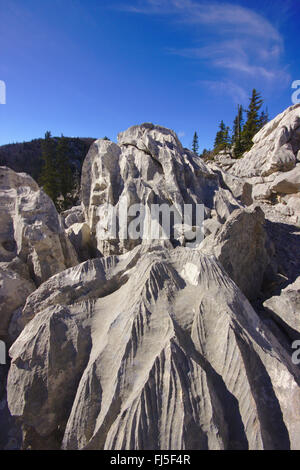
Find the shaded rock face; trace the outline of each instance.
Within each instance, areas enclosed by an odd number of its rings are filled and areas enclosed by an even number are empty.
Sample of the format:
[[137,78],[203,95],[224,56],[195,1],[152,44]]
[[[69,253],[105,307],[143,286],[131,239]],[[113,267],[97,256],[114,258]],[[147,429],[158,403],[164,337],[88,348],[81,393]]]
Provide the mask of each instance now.
[[[121,202],[124,197],[129,207],[134,204],[141,204],[148,207],[153,204],[165,204],[175,207],[178,214],[183,215],[184,204],[204,204],[206,217],[210,217],[213,210],[222,223],[232,211],[240,206],[238,202],[231,196],[230,192],[220,188],[218,176],[208,169],[201,159],[182,147],[175,133],[167,129],[151,124],[144,124],[129,129],[118,136],[118,145],[104,140],[97,140],[92,146],[85,160],[82,171],[82,201],[86,221],[91,229],[92,242],[96,252],[103,255],[118,254],[128,251],[141,242],[141,240],[123,240],[118,237],[104,241],[99,229],[99,221],[105,231],[109,224],[106,204],[110,204],[122,213]],[[124,226],[118,215],[116,224]],[[147,228],[143,238],[147,238]]]
[[68,237],[75,249],[77,254],[80,261],[85,261],[88,259],[93,257],[93,251],[91,239],[89,226],[85,223],[73,223],[67,230]]
[[[300,371],[292,359],[291,343],[298,335],[298,284],[286,287],[300,275],[298,256],[298,236],[294,226],[285,223],[289,216],[282,215],[279,223],[273,206],[253,203],[259,195],[267,193],[267,189],[255,185],[271,185],[279,173],[251,178],[237,176],[222,170],[214,164],[209,169],[201,159],[181,146],[174,132],[150,123],[128,129],[119,135],[118,144],[103,140],[96,141],[87,155],[82,172],[82,203],[59,216],[52,203],[29,176],[1,167],[0,192],[0,293],[5,299],[1,310],[0,329],[9,337],[11,363],[0,374],[0,444],[3,448],[50,449],[300,449]],[[205,215],[203,227],[204,241],[193,249],[187,248],[185,239],[175,237],[157,242],[116,238],[104,239],[100,229],[109,225],[107,204],[120,208],[124,196],[130,203],[173,205],[180,214],[184,204],[203,204]],[[262,165],[274,167],[269,138],[274,130],[276,137],[282,122],[290,122],[291,136],[281,145],[290,144],[294,154],[297,149],[296,127],[292,117],[299,108],[292,107],[272,124],[264,136],[268,158],[263,156]],[[284,279],[286,289],[270,299],[263,297],[262,288],[268,279],[269,286],[278,276]],[[296,194],[282,195],[281,206],[297,209],[298,199]],[[248,299],[257,301],[266,303],[256,314]],[[3,386],[9,368],[7,390]]]
[[84,218],[83,210],[81,205],[77,206],[75,206],[70,209],[65,211],[60,214],[63,222],[63,224],[66,229],[70,227],[74,224],[83,223],[85,219]]
[[22,420],[25,448],[41,448],[47,442],[62,449],[199,449],[294,448],[299,446],[299,417],[292,412],[300,407],[299,370],[272,334],[267,331],[246,299],[216,261],[197,250],[138,247],[128,254],[89,261],[51,278],[29,297],[23,313],[34,317],[27,325],[11,349],[12,363],[8,379],[8,401],[11,412]]
[[284,289],[281,292],[279,296],[275,296],[265,301],[264,305],[267,310],[272,313],[275,320],[285,331],[292,341],[300,339],[300,277],[298,277],[294,283],[290,284]]
[[264,226],[265,219],[263,211],[258,207],[249,210],[239,209],[233,212],[224,224],[215,232],[204,240],[201,247],[204,252],[213,254],[220,262],[228,274],[235,282],[246,296],[249,300],[254,300],[257,296],[263,284],[264,276],[268,274],[272,266],[274,251],[266,233]]

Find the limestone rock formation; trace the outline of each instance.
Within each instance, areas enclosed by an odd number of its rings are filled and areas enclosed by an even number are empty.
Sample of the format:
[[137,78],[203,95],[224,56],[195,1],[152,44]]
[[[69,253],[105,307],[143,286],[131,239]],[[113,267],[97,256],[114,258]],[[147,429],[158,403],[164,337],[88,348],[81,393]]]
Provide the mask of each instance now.
[[[107,204],[113,205],[118,214],[123,214],[123,201],[127,201],[127,205],[140,204],[147,208],[152,204],[164,204],[173,205],[177,213],[182,217],[184,204],[204,204],[206,217],[211,217],[211,211],[215,211],[216,217],[223,223],[231,212],[239,207],[239,203],[232,197],[230,193],[219,186],[219,177],[208,169],[201,159],[191,152],[183,148],[176,135],[173,131],[151,124],[144,124],[129,129],[118,136],[118,144],[109,141],[99,140],[92,145],[83,165],[82,174],[82,200],[85,216],[85,220],[91,230],[91,239],[96,252],[103,255],[118,254],[125,252],[140,244],[143,240],[124,240],[120,235],[104,238],[102,234],[110,230],[110,223]],[[124,230],[133,217],[123,223],[120,215],[117,215],[116,225]],[[147,231],[148,220],[146,216],[143,222],[144,232],[144,239],[151,238]]]
[[[275,204],[279,202],[287,206],[287,201],[283,198],[287,194],[298,194],[300,190],[300,182],[298,157],[300,150],[300,104],[288,108],[263,127],[255,136],[253,140],[254,144],[251,150],[240,159],[229,165],[224,164],[224,160],[217,156],[213,163],[208,163],[213,172],[218,174],[221,178],[223,187],[229,189],[233,196],[245,205],[261,203]],[[293,218],[291,223],[300,224],[300,212],[297,201],[293,200],[289,207],[278,206],[277,211]]]
[[283,194],[292,194],[300,192],[300,162],[291,170],[287,172],[278,175],[272,184],[270,188],[272,192]]
[[27,298],[36,288],[35,284],[30,280],[22,277],[15,271],[8,268],[8,263],[0,263],[0,339],[8,340],[8,332],[9,324],[13,314],[19,307],[23,307]]
[[300,415],[293,411],[300,408],[299,369],[292,364],[290,356],[264,326],[246,299],[214,259],[203,255],[200,251],[184,248],[138,247],[126,254],[88,261],[51,278],[29,297],[23,315],[33,316],[11,349],[12,363],[8,379],[8,401],[11,412],[22,422],[24,448],[44,448],[51,443],[52,448],[77,449],[268,449],[299,448]]
[[239,209],[233,212],[223,225],[204,240],[201,245],[202,251],[212,254],[218,259],[230,277],[239,287],[248,299],[254,300],[259,295],[264,279],[272,267],[273,248],[269,240],[266,232],[264,226],[265,217],[263,211],[258,207],[248,209]]
[[300,103],[288,108],[274,119],[268,123],[257,133],[253,139],[254,144],[250,151],[248,152],[232,166],[230,171],[235,175],[242,177],[267,176],[278,171],[287,171],[293,169],[296,163],[296,156],[300,148]]
[[265,308],[272,313],[275,320],[287,333],[290,338],[295,340],[300,339],[300,277],[298,277],[294,283],[290,284],[284,289],[281,292],[279,296],[275,296],[265,301],[264,304]]
[[92,257],[93,252],[91,239],[90,228],[86,223],[73,223],[66,231],[70,240],[77,253],[79,261],[85,261]]
[[[83,204],[58,215],[52,202],[29,176],[0,167],[0,294],[2,302],[0,312],[0,331],[13,343],[10,349],[11,364],[0,370],[0,447],[33,449],[300,449],[300,368],[292,360],[291,341],[299,337],[299,285],[300,267],[299,250],[300,230],[296,226],[300,191],[290,194],[279,193],[273,181],[297,171],[296,156],[299,151],[300,106],[293,106],[265,126],[255,138],[254,151],[238,163],[225,154],[216,162],[208,164],[182,146],[174,132],[151,123],[132,127],[118,136],[118,144],[100,139],[92,145],[83,165],[81,188]],[[147,218],[140,218],[144,238],[122,237],[134,219],[132,212],[124,222],[124,198],[128,205],[150,206],[156,204],[172,206],[182,222],[184,204],[203,204],[205,219],[201,227],[193,217],[187,224],[191,234],[202,232],[205,239],[189,249],[187,235],[174,226],[169,239],[151,240]],[[8,369],[7,392],[4,386]]]
[[224,170],[223,163],[221,168],[218,166],[219,162],[217,160],[218,164],[214,163],[209,165],[212,170],[219,176],[220,181],[220,185],[225,189],[230,190],[235,199],[236,199],[244,205],[247,206],[251,205],[253,202],[253,197],[252,193],[254,188],[252,188],[252,184],[249,183],[245,177],[245,179],[237,177],[231,174]]
[[76,254],[63,229],[59,216],[51,199],[42,191],[31,177],[22,173],[17,173],[6,167],[0,167],[0,213],[1,217],[0,236],[0,261],[4,262],[11,261],[17,256],[28,265],[32,278],[37,285],[46,280],[54,274],[78,263]]
[[69,228],[70,226],[74,224],[82,223],[84,222],[84,218],[83,209],[81,205],[77,205],[79,206],[75,206],[70,209],[65,211],[60,214],[65,228]]

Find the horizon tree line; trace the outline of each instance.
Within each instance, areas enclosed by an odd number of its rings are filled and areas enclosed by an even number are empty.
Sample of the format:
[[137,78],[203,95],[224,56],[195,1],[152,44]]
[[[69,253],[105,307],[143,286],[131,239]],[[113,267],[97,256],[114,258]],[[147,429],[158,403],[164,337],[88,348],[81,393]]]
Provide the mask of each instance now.
[[[262,106],[264,102],[257,90],[253,88],[248,108],[244,109],[241,104],[237,106],[237,113],[231,130],[229,126],[226,126],[223,120],[220,123],[214,142],[213,150],[203,149],[203,152],[199,155],[199,140],[197,132],[194,133],[192,145],[192,151],[196,154],[204,158],[211,157],[211,158],[222,150],[231,150],[233,158],[239,158],[246,152],[250,150],[253,144],[253,138],[258,131],[269,121],[268,109],[261,111]],[[244,121],[244,112],[246,115],[246,121]]]
[[43,188],[46,193],[53,201],[58,211],[65,210],[71,206],[73,202],[73,193],[76,188],[76,183],[77,179],[73,167],[72,169],[70,150],[68,143],[68,139],[62,135],[57,144],[52,136],[50,131],[46,131],[44,139],[42,143],[42,153],[43,167],[38,182]]

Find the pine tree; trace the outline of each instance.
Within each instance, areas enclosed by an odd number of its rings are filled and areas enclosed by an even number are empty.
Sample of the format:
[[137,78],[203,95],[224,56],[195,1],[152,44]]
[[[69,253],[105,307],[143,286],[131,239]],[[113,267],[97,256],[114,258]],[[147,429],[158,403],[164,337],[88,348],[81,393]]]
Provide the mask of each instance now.
[[228,149],[229,148],[231,143],[230,130],[229,126],[227,126],[225,127],[224,136],[224,149]]
[[235,158],[239,158],[242,154],[243,150],[242,142],[241,142],[243,126],[243,109],[241,105],[238,105],[238,112],[233,124],[232,138],[232,142],[233,152]]
[[250,150],[253,144],[252,140],[255,135],[260,129],[262,126],[261,121],[261,117],[259,111],[263,103],[261,96],[254,88],[250,99],[250,103],[247,112],[247,120],[245,124],[243,129],[241,142],[243,148],[243,152]]
[[260,119],[260,128],[265,127],[263,126],[269,122],[269,118],[268,109],[267,107],[266,110],[261,112]]
[[199,149],[199,142],[197,132],[194,133],[194,134],[192,146],[192,151],[196,154],[198,155]]
[[56,164],[56,160],[55,143],[52,138],[50,130],[45,133],[45,137],[42,143],[42,153],[43,165],[41,173],[39,180],[39,184],[41,185],[48,196],[52,199],[55,204],[57,204],[57,199],[59,195],[59,184],[58,173]]
[[234,120],[232,134],[232,144],[235,145],[241,138],[242,131],[243,127],[243,109],[241,105],[238,105],[238,110],[237,115]]
[[56,161],[58,173],[58,185],[60,200],[57,204],[58,204],[60,209],[64,210],[68,208],[72,202],[72,192],[75,187],[75,180],[73,175],[72,168],[70,162],[70,149],[68,143],[68,139],[62,135],[58,143],[56,150]]
[[219,126],[219,131],[217,132],[214,144],[214,152],[216,153],[229,147],[230,145],[230,138],[229,131],[230,131],[229,127],[225,126],[224,122],[222,120]]

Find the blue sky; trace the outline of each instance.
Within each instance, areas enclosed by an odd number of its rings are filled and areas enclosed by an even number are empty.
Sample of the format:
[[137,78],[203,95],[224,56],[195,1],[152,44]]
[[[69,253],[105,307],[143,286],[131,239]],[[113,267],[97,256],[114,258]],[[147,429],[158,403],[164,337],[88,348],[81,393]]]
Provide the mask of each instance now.
[[247,106],[250,92],[254,86],[262,93],[272,118],[291,104],[291,82],[300,79],[299,46],[300,0],[233,0],[229,2],[188,0],[0,0],[0,80],[5,81],[7,89],[7,103],[0,106],[0,144],[28,140],[43,136],[47,129],[54,135],[80,136],[100,138],[106,135],[115,141],[117,133],[132,125],[144,122],[152,122],[174,129],[185,146],[190,147],[194,130],[198,132],[201,147],[211,148],[221,118],[231,127],[238,103]]

